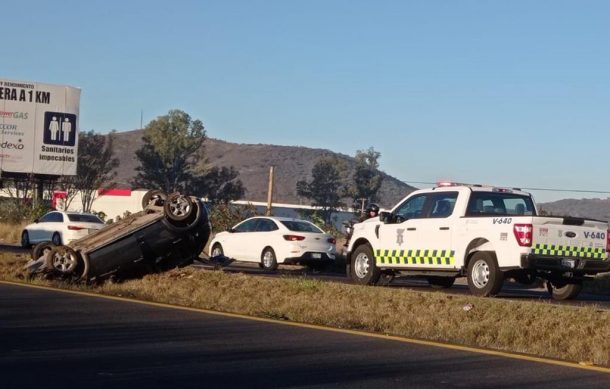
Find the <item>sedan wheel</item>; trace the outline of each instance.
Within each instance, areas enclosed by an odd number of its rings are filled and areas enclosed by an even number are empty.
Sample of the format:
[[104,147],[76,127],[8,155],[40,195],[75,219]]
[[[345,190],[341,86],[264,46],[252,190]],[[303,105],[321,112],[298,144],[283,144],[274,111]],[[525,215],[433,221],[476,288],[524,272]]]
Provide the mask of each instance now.
[[263,269],[272,271],[276,270],[278,266],[276,258],[274,251],[270,248],[266,248],[263,252],[262,257],[262,265]]
[[224,256],[224,253],[221,245],[217,243],[213,247],[210,257],[214,258],[215,257],[219,257]]
[[57,232],[56,232],[52,235],[52,239],[51,240],[53,244],[57,246],[61,246],[62,244],[62,240],[60,234]]
[[27,230],[25,230],[22,232],[21,241],[21,247],[26,248],[28,248],[31,244],[29,238],[29,234]]

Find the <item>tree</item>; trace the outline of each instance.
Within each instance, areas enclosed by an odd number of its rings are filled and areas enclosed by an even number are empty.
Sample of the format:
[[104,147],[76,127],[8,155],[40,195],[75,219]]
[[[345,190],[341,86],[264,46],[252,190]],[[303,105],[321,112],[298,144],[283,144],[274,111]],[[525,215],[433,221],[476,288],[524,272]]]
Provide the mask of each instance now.
[[377,194],[383,182],[383,176],[378,169],[379,165],[378,161],[381,155],[379,152],[375,151],[372,146],[367,150],[358,150],[355,157],[356,161],[356,168],[353,177],[353,186],[351,189],[351,196],[355,202],[364,201],[369,203],[378,201]]
[[204,174],[199,176],[194,177],[193,184],[190,190],[206,198],[213,203],[227,203],[232,200],[236,200],[243,197],[245,193],[245,189],[241,180],[237,179],[239,172],[232,166],[230,167],[213,167]]
[[144,146],[135,152],[140,164],[136,169],[138,173],[133,181],[134,185],[151,189],[161,189],[168,193],[185,190],[199,170],[203,169],[201,162],[205,163],[203,146],[206,138],[204,127],[200,120],[192,120],[188,114],[179,110],[170,110],[168,114],[157,118],[149,123],[144,130]]
[[107,187],[113,185],[112,181],[117,174],[114,169],[119,166],[119,162],[118,158],[113,158],[113,133],[106,135],[98,134],[93,131],[79,133],[77,172],[76,176],[63,176],[61,188],[67,192],[66,209],[77,193],[81,193],[82,208],[84,212],[90,212],[92,204],[97,196],[97,190],[105,186]]
[[138,173],[132,184],[136,186],[152,189],[161,189],[167,193],[188,191],[199,196],[207,197],[211,202],[226,202],[240,198],[244,195],[245,189],[241,180],[237,179],[239,172],[233,167],[209,167],[205,158],[205,151],[204,147],[207,137],[201,120],[192,120],[190,116],[181,110],[171,110],[167,115],[159,117],[148,124],[145,129],[143,138],[144,144],[135,154],[141,164],[136,169]]
[[320,158],[314,166],[311,173],[312,179],[310,182],[302,180],[297,182],[296,189],[298,195],[312,200],[312,205],[321,208],[326,223],[330,224],[330,217],[332,212],[344,206],[341,200],[346,192],[346,187],[344,183],[346,178],[346,169],[345,162],[334,157],[327,156]]

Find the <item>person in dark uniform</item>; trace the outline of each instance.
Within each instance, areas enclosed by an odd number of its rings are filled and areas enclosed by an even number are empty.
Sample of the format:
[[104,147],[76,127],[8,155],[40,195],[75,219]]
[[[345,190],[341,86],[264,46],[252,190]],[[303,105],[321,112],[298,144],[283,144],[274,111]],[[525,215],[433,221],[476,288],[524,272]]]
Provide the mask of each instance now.
[[368,204],[364,214],[362,216],[360,221],[363,221],[367,219],[377,217],[379,214],[379,207],[378,205],[374,203],[369,203],[371,204]]

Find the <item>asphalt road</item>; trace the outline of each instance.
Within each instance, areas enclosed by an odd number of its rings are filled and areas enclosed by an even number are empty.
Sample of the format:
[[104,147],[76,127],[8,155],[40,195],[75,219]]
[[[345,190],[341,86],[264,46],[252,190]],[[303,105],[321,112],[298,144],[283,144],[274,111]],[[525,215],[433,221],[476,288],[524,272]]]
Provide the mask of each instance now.
[[610,374],[577,368],[463,351],[309,328],[141,304],[25,287],[0,284],[0,386],[5,389],[98,387],[117,388],[247,387],[252,388],[288,387],[405,388],[471,387],[610,388]]

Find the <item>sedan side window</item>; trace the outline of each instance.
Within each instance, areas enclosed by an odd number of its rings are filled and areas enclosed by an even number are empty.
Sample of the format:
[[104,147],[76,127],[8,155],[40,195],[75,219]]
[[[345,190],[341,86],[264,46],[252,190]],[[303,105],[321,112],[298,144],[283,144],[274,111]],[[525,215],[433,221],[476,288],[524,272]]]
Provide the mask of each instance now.
[[250,232],[254,231],[255,228],[258,221],[258,219],[252,219],[243,222],[236,227],[235,226],[234,232],[239,232],[237,233],[244,232]]
[[46,220],[43,221],[50,222],[63,222],[63,216],[61,213],[55,212],[47,215],[46,216]]
[[277,225],[271,220],[267,219],[259,219],[259,222],[256,227],[256,231],[261,232],[268,232],[273,231],[278,229]]

